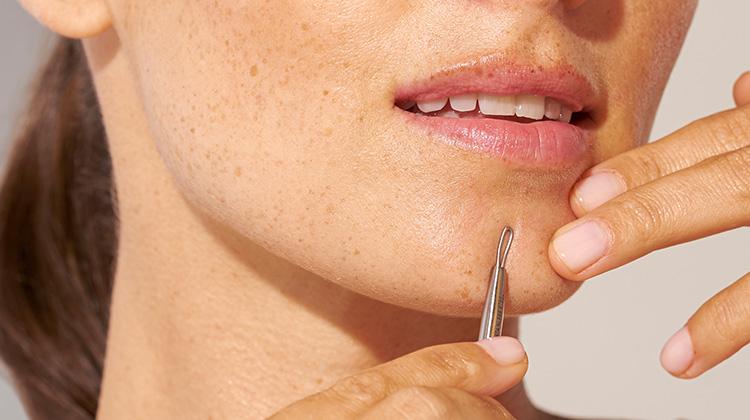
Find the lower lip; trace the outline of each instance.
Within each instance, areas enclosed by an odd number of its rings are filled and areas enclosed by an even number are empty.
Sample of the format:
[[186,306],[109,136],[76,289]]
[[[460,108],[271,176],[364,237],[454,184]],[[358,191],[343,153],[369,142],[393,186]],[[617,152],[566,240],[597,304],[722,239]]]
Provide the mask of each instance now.
[[585,154],[588,148],[586,132],[576,125],[552,121],[544,121],[532,123],[524,123],[488,118],[461,118],[431,117],[400,110],[411,125],[415,125],[453,146],[486,155],[496,159],[529,167],[565,166],[578,160]]

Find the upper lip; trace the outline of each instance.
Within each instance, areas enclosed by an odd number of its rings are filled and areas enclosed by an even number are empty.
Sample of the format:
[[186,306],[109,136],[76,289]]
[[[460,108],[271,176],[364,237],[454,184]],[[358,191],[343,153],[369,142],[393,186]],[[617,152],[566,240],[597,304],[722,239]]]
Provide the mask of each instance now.
[[596,92],[590,81],[575,67],[565,62],[547,66],[532,63],[521,64],[522,60],[511,60],[504,56],[492,55],[445,67],[427,77],[398,85],[395,94],[395,103],[437,99],[470,93],[480,93],[498,95],[506,95],[529,94],[550,97],[571,108],[573,112],[587,111],[596,101]]

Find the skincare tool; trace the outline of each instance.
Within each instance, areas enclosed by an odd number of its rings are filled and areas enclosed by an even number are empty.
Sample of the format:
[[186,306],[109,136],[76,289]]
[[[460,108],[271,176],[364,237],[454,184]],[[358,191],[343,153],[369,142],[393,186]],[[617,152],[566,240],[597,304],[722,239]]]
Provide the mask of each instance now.
[[513,230],[509,227],[505,227],[500,237],[497,250],[496,263],[491,275],[489,288],[486,299],[480,326],[479,340],[501,336],[504,317],[504,298],[506,286],[506,272],[505,268],[507,256],[513,239]]

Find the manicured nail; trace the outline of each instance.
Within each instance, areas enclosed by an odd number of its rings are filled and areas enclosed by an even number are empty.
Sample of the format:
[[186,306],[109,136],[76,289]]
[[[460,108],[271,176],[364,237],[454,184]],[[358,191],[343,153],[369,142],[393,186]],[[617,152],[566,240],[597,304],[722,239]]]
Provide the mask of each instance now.
[[661,353],[660,360],[663,367],[672,375],[679,376],[685,373],[691,366],[695,358],[695,354],[691,338],[687,327],[684,327],[673,335],[664,347]]
[[500,366],[507,366],[522,362],[526,358],[526,354],[524,348],[518,340],[512,337],[503,336],[482,340],[477,342]]
[[561,261],[574,273],[579,273],[601,258],[607,250],[608,246],[608,236],[600,225],[593,221],[589,221],[573,228],[555,239],[552,243],[553,249],[558,255]]
[[608,171],[595,172],[595,173],[579,182],[575,188],[573,193],[575,198],[583,209],[588,212],[622,193],[626,191],[626,186],[624,182],[616,173]]

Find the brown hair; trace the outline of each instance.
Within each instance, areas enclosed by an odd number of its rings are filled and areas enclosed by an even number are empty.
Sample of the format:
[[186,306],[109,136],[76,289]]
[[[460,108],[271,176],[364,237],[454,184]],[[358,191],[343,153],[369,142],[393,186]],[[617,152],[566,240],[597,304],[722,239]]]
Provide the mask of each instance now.
[[99,107],[81,43],[77,40],[61,38],[39,76],[25,118],[12,150],[0,195],[0,356],[8,367],[31,419],[95,419],[103,367],[116,246],[116,224],[111,164]]

